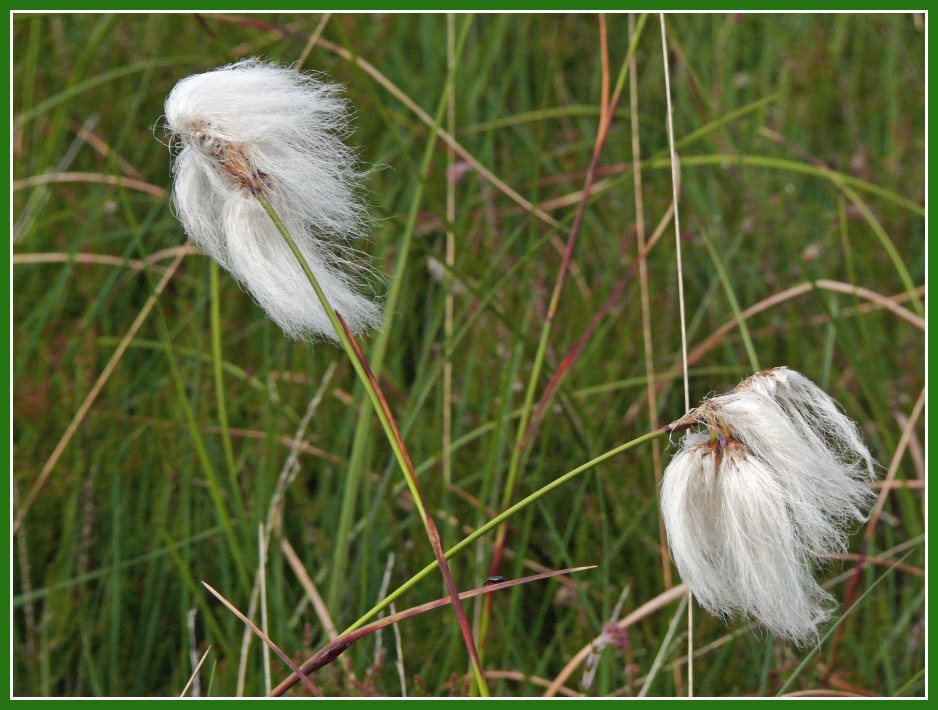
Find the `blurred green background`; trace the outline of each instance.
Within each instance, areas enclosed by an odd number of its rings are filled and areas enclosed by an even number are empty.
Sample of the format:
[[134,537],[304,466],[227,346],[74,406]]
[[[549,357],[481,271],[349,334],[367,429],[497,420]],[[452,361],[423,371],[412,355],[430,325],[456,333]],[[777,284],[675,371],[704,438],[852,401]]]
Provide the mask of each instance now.
[[[448,170],[447,147],[406,101],[434,117],[447,95],[447,18],[444,14],[124,15],[23,14],[13,15],[13,170],[13,694],[48,696],[179,695],[209,645],[195,690],[201,695],[264,694],[263,657],[254,638],[239,682],[243,625],[198,584],[205,579],[246,613],[258,565],[258,525],[273,522],[265,576],[269,635],[299,662],[327,641],[322,622],[285,555],[283,540],[294,550],[340,631],[386,594],[386,568],[393,589],[433,559],[421,525],[344,354],[330,344],[290,342],[225,272],[218,281],[220,352],[212,353],[212,267],[203,255],[186,254],[152,309],[146,304],[186,238],[169,205],[170,159],[161,119],[163,101],[177,80],[251,55],[294,64],[343,84],[357,112],[351,143],[370,172],[365,182],[375,221],[366,249],[396,294],[385,334],[364,339],[366,354],[381,349],[381,377],[447,547],[501,510],[519,415],[560,260],[556,246],[568,237],[595,142],[603,92],[600,21],[588,14],[457,15],[453,21],[453,127],[464,152]],[[914,416],[924,388],[924,146],[925,28],[921,15],[706,15],[668,15],[674,128],[681,158],[680,211],[693,403],[760,368],[788,364],[821,385],[858,423],[877,460],[895,478],[865,549],[854,535],[853,550],[873,558],[854,579],[855,558],[818,570],[839,603],[863,598],[816,653],[785,644],[739,620],[727,625],[695,609],[697,695],[771,695],[784,690],[891,695],[924,694],[923,418]],[[546,497],[513,520],[500,573],[511,579],[545,568],[597,564],[566,583],[538,582],[495,595],[482,652],[493,694],[536,696],[617,612],[623,617],[680,581],[662,562],[654,450],[649,445],[614,459]],[[673,222],[647,258],[647,278],[633,278],[590,338],[529,443],[514,501],[575,466],[684,413]],[[636,43],[635,111],[627,80],[603,150],[536,392],[537,397],[636,257],[638,236],[631,125],[639,122],[644,233],[649,237],[672,203],[659,20],[649,16]],[[466,654],[451,612],[442,609],[399,624],[400,657],[392,631],[361,641],[314,678],[328,695],[465,694]],[[579,666],[564,687],[588,695],[635,695],[662,654],[646,691],[652,695],[686,694],[686,624],[673,602],[647,615],[595,655],[588,684]],[[494,535],[451,561],[458,587],[475,588],[488,576]],[[630,40],[629,16],[607,15],[609,82],[614,89]],[[315,412],[302,437],[296,476],[270,508],[304,412],[318,393]],[[658,421],[648,421],[642,290],[648,299]],[[721,331],[738,311],[819,278],[825,281]],[[86,412],[81,406],[141,312],[146,317]],[[444,387],[446,294],[454,301],[451,394]],[[435,573],[397,603],[400,609],[443,595]],[[468,155],[543,212],[536,217],[464,159]],[[454,193],[454,266],[445,271],[447,189]],[[443,408],[452,411],[450,482],[443,469]],[[864,288],[862,295],[823,286],[830,281]],[[274,656],[273,683],[290,671]]]

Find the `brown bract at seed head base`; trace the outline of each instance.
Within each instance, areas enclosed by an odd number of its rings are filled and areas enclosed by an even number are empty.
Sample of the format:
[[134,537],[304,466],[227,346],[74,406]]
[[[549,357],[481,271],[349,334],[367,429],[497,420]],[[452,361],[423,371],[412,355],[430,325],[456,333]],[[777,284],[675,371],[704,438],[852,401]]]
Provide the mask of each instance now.
[[202,121],[189,129],[193,144],[215,162],[220,170],[233,179],[235,183],[246,189],[253,197],[270,187],[270,179],[268,175],[254,168],[244,147],[226,142],[213,135],[210,126]]

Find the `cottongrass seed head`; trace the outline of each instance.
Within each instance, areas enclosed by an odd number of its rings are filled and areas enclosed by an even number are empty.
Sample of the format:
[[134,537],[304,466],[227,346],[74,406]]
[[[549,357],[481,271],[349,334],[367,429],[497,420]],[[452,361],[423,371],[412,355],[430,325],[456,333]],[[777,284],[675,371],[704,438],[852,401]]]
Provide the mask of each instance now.
[[664,472],[661,495],[661,507],[673,559],[681,575],[703,607],[719,617],[752,616],[778,635],[802,645],[818,639],[818,626],[830,617],[834,599],[815,582],[814,565],[846,550],[849,527],[864,521],[875,495],[866,484],[875,477],[874,463],[854,424],[828,395],[798,372],[781,367],[754,374],[725,395],[714,396],[669,426],[672,431],[698,427],[684,436],[681,447]]
[[381,306],[361,293],[367,268],[352,243],[364,233],[368,218],[357,194],[359,177],[353,152],[342,142],[348,131],[348,109],[339,88],[292,69],[251,58],[210,72],[190,76],[180,81],[165,100],[165,117],[175,153],[173,198],[176,213],[191,240],[233,275],[287,334],[300,340],[323,336],[334,340],[338,337],[299,263],[256,196],[263,193],[286,225],[334,309],[342,315],[352,332],[359,333],[380,324]]

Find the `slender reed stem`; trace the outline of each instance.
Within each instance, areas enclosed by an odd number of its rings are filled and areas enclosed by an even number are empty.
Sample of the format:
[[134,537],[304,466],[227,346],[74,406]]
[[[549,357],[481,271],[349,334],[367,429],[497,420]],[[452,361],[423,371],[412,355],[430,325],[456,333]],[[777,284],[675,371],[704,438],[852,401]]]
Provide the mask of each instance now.
[[[636,216],[636,239],[639,254],[643,253],[646,247],[639,119],[637,62],[634,53],[629,58],[630,119],[632,156],[633,185]],[[658,427],[658,407],[654,384],[656,377],[654,361],[654,348],[651,323],[651,311],[647,264],[645,258],[639,261],[639,282],[646,381],[646,400],[650,427]],[[664,585],[670,589],[674,584],[670,554],[663,517],[658,515],[659,542]],[[652,460],[657,493],[660,489],[663,474],[660,442],[654,441],[652,447]],[[683,695],[683,681],[680,667],[674,668],[675,693]],[[635,34],[635,14],[629,13],[629,34]]]
[[[636,235],[638,250],[640,254],[645,250],[646,241],[641,163],[641,148],[639,126],[637,61],[633,53],[629,59],[630,85],[630,115],[633,183],[636,213]],[[655,381],[654,354],[651,326],[651,312],[646,259],[641,259],[638,266],[639,276],[643,339],[647,385],[646,396],[651,428],[657,426],[658,415],[656,398],[653,385]],[[664,569],[665,587],[672,587],[670,560],[667,550],[665,533],[662,522],[659,517],[659,529]],[[661,470],[660,447],[656,441],[653,446],[653,459],[656,483],[660,484]],[[629,21],[630,34],[635,34],[635,16],[630,12]]]
[[742,316],[742,310],[734,292],[731,279],[717,249],[708,235],[706,229],[700,229],[700,236],[707,249],[719,279],[724,288],[727,299],[738,324],[741,337],[753,372],[757,372],[762,369],[757,356],[750,332],[745,320]]
[[[674,206],[674,218],[676,241],[676,254],[683,369],[685,405],[685,410],[690,410],[690,399],[687,345],[687,336],[681,246],[679,215],[679,170],[675,147],[673,121],[673,108],[671,98],[669,61],[668,53],[667,34],[664,13],[659,13],[660,20],[667,108],[667,121],[671,168]],[[693,698],[693,612],[692,593],[688,592],[688,696]]]

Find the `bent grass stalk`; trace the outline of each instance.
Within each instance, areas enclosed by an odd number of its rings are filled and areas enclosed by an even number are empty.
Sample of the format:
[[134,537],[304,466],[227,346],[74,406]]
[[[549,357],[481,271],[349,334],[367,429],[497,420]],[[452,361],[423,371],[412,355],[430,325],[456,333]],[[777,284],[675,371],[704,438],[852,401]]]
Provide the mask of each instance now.
[[[604,462],[624,452],[656,439],[667,434],[666,429],[662,428],[645,434],[608,451],[555,479],[508,508],[449,549],[443,555],[444,559],[449,560],[456,554],[495,528],[551,491]],[[387,596],[342,633],[348,633],[361,627],[435,569],[440,563],[434,561],[415,574],[407,581]]]
[[[391,626],[396,630],[399,623],[416,615],[425,613],[453,603],[450,597],[443,597],[402,611],[393,613],[354,631],[345,633],[319,649],[314,655],[306,660],[293,675],[289,676],[267,695],[279,698],[288,690],[296,685],[296,680],[299,675],[307,676],[341,658],[343,653],[355,642],[370,634]],[[550,571],[498,583],[487,583],[483,586],[461,592],[458,596],[461,601],[490,595],[498,591],[520,585],[596,568],[590,565]]]
[[448,592],[451,597],[469,655],[475,681],[481,695],[488,698],[489,693],[473,638],[451,574],[445,563],[445,558],[435,524],[425,508],[418,487],[412,464],[383,395],[361,352],[340,315],[333,309],[321,287],[286,226],[262,192],[258,192],[255,196],[275,225],[301,266],[318,298],[375,409],[396,459],[399,464],[440,566]]

